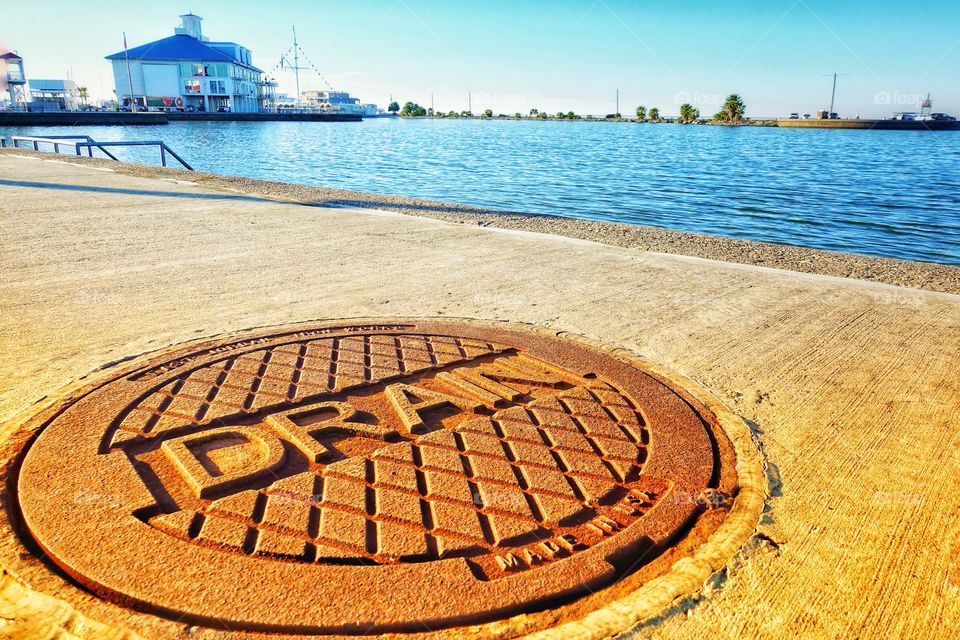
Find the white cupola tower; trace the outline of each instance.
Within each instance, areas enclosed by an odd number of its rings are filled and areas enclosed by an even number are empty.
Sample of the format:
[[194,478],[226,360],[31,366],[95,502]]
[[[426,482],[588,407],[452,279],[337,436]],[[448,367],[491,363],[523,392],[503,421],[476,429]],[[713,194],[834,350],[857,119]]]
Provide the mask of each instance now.
[[202,35],[201,23],[202,19],[200,16],[190,13],[179,16],[183,25],[174,29],[176,35],[189,35],[201,41],[208,41],[208,39]]

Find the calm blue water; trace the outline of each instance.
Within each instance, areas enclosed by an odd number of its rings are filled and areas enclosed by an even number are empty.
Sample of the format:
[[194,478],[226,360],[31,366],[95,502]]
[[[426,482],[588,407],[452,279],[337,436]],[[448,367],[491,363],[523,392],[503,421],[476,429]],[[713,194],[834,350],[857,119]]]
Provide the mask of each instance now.
[[371,120],[361,123],[174,123],[161,127],[0,128],[0,135],[24,134],[85,133],[99,140],[162,139],[197,169],[258,178],[433,199],[504,209],[623,222],[825,249],[960,265],[960,132],[832,131],[564,122]]

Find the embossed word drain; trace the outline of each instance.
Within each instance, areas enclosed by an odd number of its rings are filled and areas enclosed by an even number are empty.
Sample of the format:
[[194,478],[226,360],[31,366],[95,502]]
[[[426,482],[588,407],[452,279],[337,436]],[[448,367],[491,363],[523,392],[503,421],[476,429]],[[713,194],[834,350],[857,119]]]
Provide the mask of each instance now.
[[433,628],[494,620],[605,587],[661,554],[706,511],[704,497],[730,490],[730,470],[720,471],[730,448],[705,413],[660,379],[589,346],[529,332],[453,322],[427,321],[373,325],[315,325],[178,349],[77,397],[49,420],[23,459],[18,481],[19,507],[26,531],[51,560],[76,581],[105,598],[172,617],[240,629],[309,632],[405,631],[423,623]]

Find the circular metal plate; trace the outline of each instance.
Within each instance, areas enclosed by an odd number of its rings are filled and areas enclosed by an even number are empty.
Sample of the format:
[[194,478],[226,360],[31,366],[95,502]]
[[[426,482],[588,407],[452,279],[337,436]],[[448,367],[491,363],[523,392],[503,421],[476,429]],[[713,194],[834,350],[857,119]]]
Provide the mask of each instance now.
[[301,633],[400,632],[491,621],[565,602],[614,582],[661,555],[735,486],[729,444],[704,410],[659,378],[581,343],[524,331],[445,321],[305,326],[196,345],[166,353],[128,374],[80,394],[48,420],[21,460],[16,495],[25,530],[52,562],[78,582],[106,599],[169,617],[236,629]]

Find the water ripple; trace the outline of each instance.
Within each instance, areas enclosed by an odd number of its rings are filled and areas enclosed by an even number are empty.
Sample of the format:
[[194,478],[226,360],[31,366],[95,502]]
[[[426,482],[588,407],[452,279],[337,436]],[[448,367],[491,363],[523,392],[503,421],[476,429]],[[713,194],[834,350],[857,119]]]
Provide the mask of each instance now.
[[[82,133],[104,140],[130,140],[159,135],[198,169],[272,180],[451,201],[471,205],[663,227],[832,250],[960,265],[960,133],[798,130],[591,123],[491,121],[415,121],[379,119],[356,123],[175,123],[150,132],[134,127],[42,128],[0,128],[0,135]],[[154,162],[152,155],[124,149],[126,159]]]

